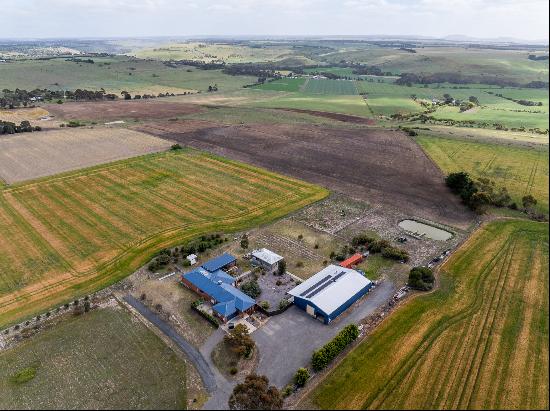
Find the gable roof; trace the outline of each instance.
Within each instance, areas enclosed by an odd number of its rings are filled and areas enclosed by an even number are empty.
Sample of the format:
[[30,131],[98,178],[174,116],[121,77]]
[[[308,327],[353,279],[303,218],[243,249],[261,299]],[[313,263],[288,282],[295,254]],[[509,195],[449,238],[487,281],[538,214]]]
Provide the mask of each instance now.
[[255,300],[235,287],[225,283],[220,285],[224,290],[231,294],[234,298],[236,308],[241,311],[244,311],[255,305]]
[[311,302],[328,315],[332,313],[352,297],[369,285],[371,281],[363,275],[354,270],[334,265],[330,265],[325,268],[287,293],[293,296]]
[[271,265],[275,264],[283,259],[283,257],[265,248],[260,249],[252,251],[252,256]]
[[220,269],[215,271],[211,273],[208,273],[207,276],[210,280],[216,283],[220,281],[223,283],[229,284],[233,284],[235,282],[235,278],[231,276],[231,275]]
[[[210,273],[201,268],[199,268],[181,276],[200,290],[210,296],[216,303],[212,308],[222,316],[227,317],[233,314],[237,311],[243,312],[255,305],[256,301],[232,285],[234,278],[223,272],[227,277],[225,282],[223,279],[223,274],[217,272]],[[221,278],[218,280],[213,281],[212,278]],[[231,284],[228,282],[230,277]],[[221,284],[217,283],[221,280]]]
[[221,255],[204,263],[202,266],[204,269],[210,272],[213,272],[222,268],[229,264],[230,264],[236,261],[236,257],[227,253]]
[[235,306],[235,301],[233,300],[234,301],[222,302],[218,303],[213,306],[213,310],[217,312],[224,317],[228,317],[235,313],[237,310]]

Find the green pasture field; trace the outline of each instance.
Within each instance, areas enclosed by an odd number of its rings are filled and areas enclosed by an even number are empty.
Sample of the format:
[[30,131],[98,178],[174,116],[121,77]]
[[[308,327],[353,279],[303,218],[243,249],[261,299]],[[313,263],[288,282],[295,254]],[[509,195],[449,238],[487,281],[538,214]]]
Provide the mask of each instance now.
[[277,98],[273,98],[267,101],[257,101],[250,104],[256,107],[275,108],[289,108],[313,110],[332,112],[367,117],[372,116],[362,97],[357,95],[316,95],[304,93],[289,93]]
[[[375,114],[388,116],[395,113],[419,113],[425,110],[420,104],[421,100],[430,102],[434,99],[443,100],[446,93],[454,98],[466,102],[471,95],[478,98],[480,105],[468,111],[460,112],[459,107],[445,106],[438,107],[435,113],[428,114],[439,119],[450,119],[458,121],[466,121],[471,120],[481,123],[486,123],[492,127],[497,123],[510,128],[539,128],[543,130],[548,129],[549,99],[548,90],[512,88],[497,88],[487,85],[475,84],[456,86],[446,84],[425,86],[417,85],[410,87],[375,81],[356,81],[359,92],[367,94],[367,103]],[[518,100],[523,99],[542,103],[542,106],[524,106],[497,96],[498,94]],[[417,102],[413,101],[412,96],[417,97]]]
[[306,82],[304,86],[304,93],[326,95],[357,95],[358,93],[356,86],[354,81],[346,80],[317,79],[316,79],[309,78]]
[[149,58],[159,60],[194,60],[210,62],[213,61],[223,61],[227,63],[255,63],[282,60],[288,57],[296,54],[289,46],[272,44],[258,44],[253,47],[243,44],[206,43],[198,42],[189,42],[185,43],[170,43],[151,48],[137,49],[130,53],[140,58]]
[[489,74],[523,83],[527,83],[531,81],[548,81],[549,67],[548,61],[532,61],[527,58],[531,52],[524,50],[500,50],[452,47],[427,47],[417,48],[415,53],[409,53],[402,50],[372,46],[362,47],[355,46],[326,55],[322,57],[323,61],[335,63],[343,60],[356,62],[378,67],[383,71],[398,74],[406,72],[411,73],[422,73],[461,72],[466,74],[479,76]]
[[440,268],[437,291],[427,294],[420,294],[398,309],[348,355],[308,396],[302,405],[328,409],[542,409],[548,408],[548,280],[548,224],[519,220],[501,220],[484,225]]
[[62,58],[46,60],[26,60],[0,64],[0,90],[7,88],[11,90],[17,88],[29,90],[36,88],[47,88],[53,90],[64,90],[87,89],[98,90],[103,88],[108,92],[118,94],[124,90],[134,94],[156,94],[168,92],[179,93],[187,91],[206,91],[210,85],[217,84],[220,91],[228,91],[240,89],[243,85],[254,83],[258,78],[247,76],[232,76],[224,74],[219,70],[203,70],[193,67],[182,66],[175,68],[165,66],[162,62],[141,60],[130,57],[120,56],[121,57],[93,58],[95,64],[70,62]]
[[548,214],[549,178],[549,157],[547,148],[527,148],[457,139],[450,139],[421,135],[415,139],[430,157],[442,170],[445,174],[458,171],[465,171],[474,177],[486,177],[494,181],[500,187],[506,187],[515,202],[521,205],[521,197],[528,194],[533,195],[538,201],[538,207],[541,212]]
[[326,196],[326,189],[250,166],[192,150],[184,150],[144,156],[3,188],[0,194],[0,249],[0,327],[116,282],[144,264],[160,249],[180,244],[205,233],[237,231],[272,221]]
[[276,80],[267,82],[259,86],[254,87],[263,90],[281,91],[290,92],[295,92],[299,91],[304,84],[306,80],[305,78],[284,78]]
[[79,317],[72,317],[9,350],[0,353],[0,408],[5,409],[183,409],[187,408],[186,393],[186,367],[184,362],[159,338],[120,307],[94,310]]

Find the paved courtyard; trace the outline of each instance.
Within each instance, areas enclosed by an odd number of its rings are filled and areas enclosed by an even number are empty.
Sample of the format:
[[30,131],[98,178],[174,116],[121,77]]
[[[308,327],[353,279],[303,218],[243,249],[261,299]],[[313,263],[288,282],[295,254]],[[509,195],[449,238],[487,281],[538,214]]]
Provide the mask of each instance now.
[[300,367],[306,366],[309,362],[313,351],[321,346],[331,339],[345,326],[351,323],[357,323],[369,315],[390,298],[396,290],[395,286],[389,280],[380,284],[363,299],[348,310],[336,320],[327,325],[311,317],[302,310],[294,306],[282,314],[271,318],[264,326],[256,330],[252,335],[259,349],[260,357],[257,373],[268,377],[271,383],[281,388],[290,382],[296,370]]

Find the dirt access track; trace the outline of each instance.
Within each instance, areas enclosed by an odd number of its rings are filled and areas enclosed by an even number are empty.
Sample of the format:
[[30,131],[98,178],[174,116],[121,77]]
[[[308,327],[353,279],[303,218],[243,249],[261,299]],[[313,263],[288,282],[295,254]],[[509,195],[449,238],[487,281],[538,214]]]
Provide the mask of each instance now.
[[374,204],[385,204],[399,209],[413,216],[420,217],[465,229],[474,217],[447,188],[444,183],[444,176],[416,143],[402,132],[376,129],[343,129],[274,124],[229,126],[197,121],[147,123],[136,127],[141,131],[223,156],[250,163],[305,180]]
[[203,111],[205,110],[199,106],[178,102],[162,101],[162,99],[154,99],[150,100],[112,101],[88,102],[72,102],[61,104],[51,104],[43,106],[50,114],[65,120],[88,120],[107,121],[129,119],[161,119],[196,113]]

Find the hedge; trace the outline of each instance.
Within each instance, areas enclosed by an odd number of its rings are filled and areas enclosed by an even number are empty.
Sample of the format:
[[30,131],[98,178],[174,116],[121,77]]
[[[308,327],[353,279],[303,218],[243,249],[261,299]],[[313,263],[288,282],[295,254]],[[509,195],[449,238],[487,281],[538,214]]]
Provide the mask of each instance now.
[[345,327],[329,342],[319,349],[315,351],[312,356],[312,366],[315,371],[319,371],[323,369],[351,343],[359,336],[359,330],[356,324],[350,324]]

